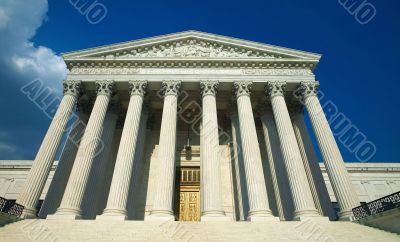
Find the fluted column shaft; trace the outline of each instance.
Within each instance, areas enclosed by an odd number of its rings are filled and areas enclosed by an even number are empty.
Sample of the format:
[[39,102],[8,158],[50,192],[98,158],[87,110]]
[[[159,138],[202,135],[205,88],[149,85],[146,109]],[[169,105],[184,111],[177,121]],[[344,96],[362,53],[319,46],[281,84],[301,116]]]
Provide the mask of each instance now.
[[253,114],[250,98],[252,83],[245,81],[236,81],[234,84],[234,90],[236,98],[240,125],[240,131],[242,143],[244,162],[245,171],[249,201],[249,210],[248,220],[253,221],[268,219],[274,218],[269,207],[266,187],[264,177],[260,151],[257,136]]
[[39,217],[44,218],[49,214],[55,213],[60,204],[63,195],[72,169],[78,148],[79,144],[86,126],[88,118],[88,114],[86,113],[86,109],[82,110],[82,109],[78,107],[77,116],[77,120],[75,121],[66,141],[51,183],[49,188],[45,199],[42,205],[39,213]]
[[143,184],[141,182],[144,172],[145,161],[143,156],[144,154],[145,144],[149,142],[147,124],[148,119],[149,115],[149,107],[145,104],[143,104],[142,112],[140,120],[138,135],[134,160],[134,164],[129,192],[127,205],[128,219],[135,216],[136,210],[137,212],[136,206],[139,206],[140,203],[138,197],[140,194]]
[[313,195],[314,203],[320,214],[324,216],[325,215],[333,219],[334,218],[333,209],[329,196],[322,174],[313,146],[304,121],[303,109],[298,107],[293,109],[291,114],[292,122],[294,130],[300,151],[312,194]]
[[309,114],[312,125],[326,168],[330,180],[339,206],[341,211],[339,215],[341,219],[352,219],[352,208],[360,205],[360,203],[356,193],[352,185],[351,180],[338,147],[323,110],[317,97],[317,92],[319,84],[318,82],[302,82],[300,86],[300,90],[303,100]]
[[105,176],[104,180],[101,185],[101,190],[99,200],[97,204],[97,214],[100,215],[102,214],[107,204],[107,201],[111,185],[112,179],[112,175],[114,171],[116,158],[120,142],[120,137],[121,139],[123,125],[124,119],[126,115],[122,117],[120,117],[117,121],[113,139],[112,140],[112,145],[110,153],[110,160],[107,164],[106,169]]
[[64,87],[64,95],[47,132],[36,156],[29,174],[23,191],[17,200],[18,203],[24,206],[23,217],[28,218],[36,217],[36,205],[41,195],[46,182],[57,152],[66,127],[81,90],[81,81],[66,81],[63,83]]
[[282,157],[279,145],[279,141],[277,135],[276,127],[274,119],[271,108],[264,108],[266,109],[261,111],[261,115],[260,117],[262,125],[268,159],[268,163],[270,167],[274,192],[276,200],[277,208],[280,220],[285,220],[285,215],[283,203],[284,195],[283,197],[281,193],[285,191],[280,191],[279,186],[277,174],[278,170],[275,164],[282,161]]
[[173,207],[173,196],[174,192],[175,170],[176,146],[177,118],[177,100],[181,84],[181,81],[163,81],[164,101],[163,110],[160,134],[157,167],[157,175],[152,208],[149,219],[174,220]]
[[202,96],[202,129],[201,133],[202,137],[201,142],[201,168],[202,178],[201,182],[202,192],[201,196],[202,206],[202,214],[201,221],[210,220],[214,220],[219,219],[216,217],[221,217],[225,218],[225,214],[222,206],[220,173],[219,148],[218,121],[217,117],[216,96],[215,98],[218,86],[218,81],[203,81],[200,83]]
[[119,107],[117,103],[111,103],[109,107],[104,121],[102,134],[101,139],[103,143],[103,148],[101,152],[95,158],[86,189],[82,206],[82,214],[85,218],[89,218],[91,219],[95,217],[97,212],[97,207],[98,201],[102,187],[100,184],[104,182],[104,178],[106,170],[107,164],[110,160],[110,154],[112,147],[112,143],[116,127],[116,125],[119,115]]
[[233,144],[234,166],[233,164],[234,170],[234,174],[236,183],[235,187],[238,199],[237,203],[238,208],[236,208],[237,217],[239,221],[246,220],[245,212],[247,212],[247,209],[245,209],[247,200],[243,198],[247,195],[244,179],[241,179],[241,170],[243,162],[242,153],[240,134],[240,129],[238,117],[237,110],[236,108],[232,108],[230,118],[231,118],[231,122],[232,138]]
[[71,173],[61,204],[53,218],[60,217],[77,219],[75,218],[80,218],[81,214],[81,207],[90,172],[93,166],[93,162],[95,158],[104,147],[101,138],[103,128],[103,124],[111,97],[115,91],[115,85],[113,81],[96,81],[97,95],[85,132],[81,141]]
[[283,95],[286,83],[282,82],[268,82],[266,89],[267,95],[270,99],[273,110],[275,120],[281,147],[283,158],[288,175],[289,182],[294,204],[294,219],[299,220],[303,217],[308,217],[312,216],[315,217],[319,215],[315,207],[311,191],[309,186],[300,152],[291,122],[288,110]]
[[134,160],[136,149],[137,140],[143,103],[143,99],[147,89],[147,81],[129,81],[129,87],[130,99],[122,133],[120,144],[117,155],[116,162],[112,179],[110,191],[108,198],[107,205],[102,215],[113,216],[117,216],[122,219],[126,219],[127,215],[127,206],[129,187],[131,183],[132,176],[132,172],[134,165]]

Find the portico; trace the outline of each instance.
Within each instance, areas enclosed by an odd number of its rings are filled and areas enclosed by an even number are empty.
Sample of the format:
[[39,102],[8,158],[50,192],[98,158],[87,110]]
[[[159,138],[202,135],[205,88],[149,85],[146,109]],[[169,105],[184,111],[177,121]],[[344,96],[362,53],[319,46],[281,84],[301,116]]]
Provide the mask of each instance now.
[[[78,105],[88,107],[77,111],[77,117],[86,124],[82,137],[78,143],[66,142],[59,165],[70,169],[57,169],[48,194],[41,208],[40,217],[51,219],[103,219],[161,221],[185,220],[218,221],[243,220],[258,221],[318,219],[334,216],[326,189],[321,182],[321,172],[309,136],[315,135],[321,153],[341,211],[339,219],[351,219],[351,208],[359,205],[334,137],[317,98],[318,84],[313,73],[320,57],[316,54],[192,31],[68,53],[63,56],[70,72],[64,83],[64,97],[40,148],[30,173],[27,185],[17,202],[25,206],[24,214],[27,218],[36,216],[35,208],[58,149],[68,120]],[[304,117],[308,112],[313,130],[307,130],[304,124]],[[293,104],[299,106],[301,110],[290,108]],[[73,128],[69,135],[77,135]]]

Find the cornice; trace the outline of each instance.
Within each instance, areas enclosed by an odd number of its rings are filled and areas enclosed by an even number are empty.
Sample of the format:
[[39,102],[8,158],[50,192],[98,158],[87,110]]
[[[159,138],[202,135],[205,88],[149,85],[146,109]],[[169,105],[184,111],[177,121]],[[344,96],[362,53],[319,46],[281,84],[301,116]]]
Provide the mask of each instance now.
[[[378,163],[380,162],[372,163],[355,163],[345,162],[346,168],[349,173],[400,173],[400,163]],[[320,167],[323,172],[326,172],[326,168],[324,164],[323,163],[319,163]]]
[[218,69],[230,68],[266,69],[308,69],[312,72],[318,63],[312,60],[290,59],[269,59],[247,58],[217,58],[213,59],[209,58],[161,58],[133,58],[115,59],[93,58],[78,58],[76,59],[65,59],[65,63],[70,71],[74,68],[78,67],[83,68],[112,68],[116,67],[121,68],[180,68],[220,68]]
[[129,68],[133,67],[150,68],[154,67],[161,68],[219,68],[217,69],[230,68],[269,69],[284,68],[288,69],[295,68],[310,69],[312,72],[320,60],[321,55],[307,52],[232,38],[228,37],[193,31],[186,32],[121,43],[68,53],[63,55],[63,58],[66,63],[69,70],[71,70],[75,67],[118,67]]
[[154,37],[125,42],[76,51],[63,54],[63,58],[67,59],[73,57],[84,57],[96,55],[105,55],[111,52],[121,52],[132,49],[149,47],[160,45],[164,45],[170,43],[182,41],[188,41],[192,40],[215,43],[218,45],[223,45],[227,47],[248,49],[257,52],[271,53],[274,55],[286,57],[312,59],[316,61],[320,59],[321,55],[309,52],[302,51],[261,43],[213,34],[194,31],[186,31],[184,32],[176,33]]

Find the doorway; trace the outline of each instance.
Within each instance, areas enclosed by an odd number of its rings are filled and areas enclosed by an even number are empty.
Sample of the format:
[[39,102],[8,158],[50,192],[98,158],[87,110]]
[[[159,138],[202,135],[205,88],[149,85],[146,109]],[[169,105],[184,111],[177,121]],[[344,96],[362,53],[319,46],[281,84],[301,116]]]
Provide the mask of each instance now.
[[178,221],[200,221],[200,215],[201,211],[200,206],[200,171],[199,167],[178,167],[176,171],[176,178],[175,201],[175,215]]

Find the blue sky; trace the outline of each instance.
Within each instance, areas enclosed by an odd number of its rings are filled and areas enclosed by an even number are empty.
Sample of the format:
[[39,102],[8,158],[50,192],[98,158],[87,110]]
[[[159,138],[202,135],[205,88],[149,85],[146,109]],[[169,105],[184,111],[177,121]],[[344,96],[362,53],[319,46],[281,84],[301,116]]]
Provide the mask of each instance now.
[[[368,24],[360,24],[354,15],[348,12],[338,0],[320,1],[299,0],[295,1],[280,0],[219,1],[121,1],[97,0],[107,8],[107,15],[100,23],[93,25],[70,3],[78,0],[47,1],[43,0],[5,0],[0,3],[0,89],[2,93],[0,97],[0,106],[2,113],[0,120],[0,159],[33,159],[48,127],[50,120],[31,102],[20,91],[21,86],[36,78],[40,78],[60,95],[62,80],[65,76],[65,68],[60,58],[60,53],[108,44],[188,30],[196,30],[323,54],[322,59],[316,70],[316,76],[327,99],[331,100],[338,108],[376,147],[377,151],[370,161],[389,162],[400,162],[400,127],[400,103],[397,98],[400,87],[400,65],[398,59],[400,55],[400,16],[397,11],[400,7],[400,2],[393,0],[384,1],[370,0],[366,1],[376,9],[376,15]],[[345,161],[357,161],[355,155],[338,142]]]

